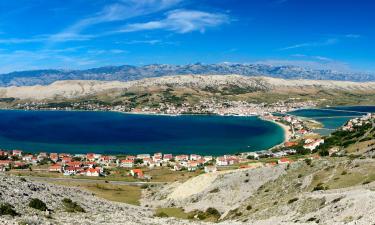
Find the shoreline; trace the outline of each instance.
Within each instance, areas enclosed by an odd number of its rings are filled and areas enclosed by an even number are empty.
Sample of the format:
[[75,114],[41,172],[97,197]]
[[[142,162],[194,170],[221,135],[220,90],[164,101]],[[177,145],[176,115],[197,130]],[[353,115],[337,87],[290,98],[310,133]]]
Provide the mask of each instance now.
[[293,135],[292,131],[290,130],[290,126],[288,126],[280,122],[264,118],[264,117],[259,116],[259,118],[265,121],[267,121],[275,124],[282,128],[284,133],[284,139],[281,143],[274,146],[264,151],[268,151],[274,149],[278,147],[280,147],[285,144],[285,142],[289,141]]

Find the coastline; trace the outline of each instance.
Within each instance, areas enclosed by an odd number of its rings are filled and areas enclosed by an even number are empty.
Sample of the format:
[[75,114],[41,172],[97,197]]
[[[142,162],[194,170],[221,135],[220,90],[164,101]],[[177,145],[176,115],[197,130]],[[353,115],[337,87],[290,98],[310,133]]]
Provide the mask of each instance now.
[[264,117],[259,116],[259,118],[265,121],[271,122],[277,125],[283,129],[284,133],[284,138],[283,142],[268,149],[266,150],[271,150],[276,148],[279,147],[283,146],[285,143],[286,142],[290,140],[293,135],[292,131],[290,130],[290,126],[288,126],[280,122],[264,118]]

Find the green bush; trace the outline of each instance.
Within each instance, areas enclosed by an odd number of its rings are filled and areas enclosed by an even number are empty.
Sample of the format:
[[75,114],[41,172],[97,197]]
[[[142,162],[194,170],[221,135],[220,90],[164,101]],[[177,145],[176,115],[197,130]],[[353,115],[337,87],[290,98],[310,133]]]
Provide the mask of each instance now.
[[42,211],[46,211],[48,209],[45,203],[39,199],[35,198],[31,199],[31,200],[29,204],[29,207]]
[[13,206],[8,203],[4,203],[0,205],[0,216],[6,215],[17,216],[18,214],[13,208]]
[[85,212],[85,210],[79,205],[75,202],[74,203],[71,199],[67,198],[64,198],[62,201],[62,202],[64,206],[66,211],[69,212]]

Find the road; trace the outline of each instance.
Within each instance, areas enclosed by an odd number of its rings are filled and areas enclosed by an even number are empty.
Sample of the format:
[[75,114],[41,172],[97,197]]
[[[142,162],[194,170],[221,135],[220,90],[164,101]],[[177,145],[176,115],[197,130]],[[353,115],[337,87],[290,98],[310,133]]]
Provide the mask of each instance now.
[[61,181],[72,182],[77,181],[85,183],[106,183],[119,185],[123,185],[140,186],[146,184],[165,184],[165,182],[142,182],[138,181],[136,182],[120,181],[100,180],[93,179],[89,179],[69,178],[58,178],[46,177],[26,176],[21,176],[30,180],[37,181],[47,182],[50,181]]

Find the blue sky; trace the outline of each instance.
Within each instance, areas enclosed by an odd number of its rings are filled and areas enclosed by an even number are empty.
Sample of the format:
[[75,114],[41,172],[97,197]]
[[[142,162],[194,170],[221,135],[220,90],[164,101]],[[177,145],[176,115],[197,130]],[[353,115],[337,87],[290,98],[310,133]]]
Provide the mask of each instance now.
[[375,2],[362,0],[15,0],[0,0],[0,72],[50,68],[79,69],[121,64],[140,65],[159,63],[174,64],[231,62],[236,63],[263,63],[277,65],[290,64],[316,68],[375,72]]

